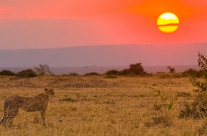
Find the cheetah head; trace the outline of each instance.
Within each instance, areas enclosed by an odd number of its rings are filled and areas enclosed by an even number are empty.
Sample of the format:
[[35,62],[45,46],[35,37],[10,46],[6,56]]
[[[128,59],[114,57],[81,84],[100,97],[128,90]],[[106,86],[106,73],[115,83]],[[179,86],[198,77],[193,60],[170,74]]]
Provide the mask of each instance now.
[[54,95],[55,94],[54,89],[50,88],[45,88],[45,92],[50,95]]

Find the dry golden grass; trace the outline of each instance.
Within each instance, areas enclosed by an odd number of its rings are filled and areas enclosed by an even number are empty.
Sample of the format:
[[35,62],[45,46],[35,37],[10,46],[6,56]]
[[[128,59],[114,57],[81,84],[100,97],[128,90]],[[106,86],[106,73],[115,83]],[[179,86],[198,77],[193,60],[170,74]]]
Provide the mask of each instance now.
[[[12,95],[18,94],[18,95],[31,97],[43,92],[44,87],[53,87],[55,90],[55,96],[51,97],[46,114],[46,128],[42,128],[41,124],[41,120],[38,112],[31,113],[25,112],[21,110],[14,120],[14,128],[5,128],[0,125],[0,136],[81,136],[139,136],[158,135],[190,136],[199,135],[200,130],[205,134],[207,124],[205,124],[205,120],[181,119],[178,118],[179,111],[185,101],[192,101],[193,89],[188,77],[178,78],[167,78],[160,75],[154,75],[147,77],[130,77],[104,78],[104,76],[47,76],[31,78],[25,78],[21,79],[14,77],[0,77],[0,117],[3,117],[3,104],[6,98]],[[175,103],[172,110],[167,113],[163,113],[167,111],[155,110],[155,104],[162,104],[160,97],[155,93],[159,88],[166,97],[175,97],[178,93],[178,99]],[[168,125],[164,123],[155,123],[153,118],[160,116],[162,113]]]

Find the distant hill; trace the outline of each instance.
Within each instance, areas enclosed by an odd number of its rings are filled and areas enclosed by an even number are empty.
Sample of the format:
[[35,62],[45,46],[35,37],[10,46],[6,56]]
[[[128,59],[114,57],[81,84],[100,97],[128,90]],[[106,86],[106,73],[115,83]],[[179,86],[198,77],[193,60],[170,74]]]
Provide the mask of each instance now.
[[[150,70],[148,71],[154,71],[157,69],[159,69],[155,71],[162,71],[158,66],[164,66],[164,68],[169,65],[172,66],[192,66],[197,65],[197,55],[198,51],[207,54],[207,43],[198,43],[196,44],[187,44],[165,45],[134,45],[98,46],[69,47],[65,48],[43,49],[36,49],[14,50],[0,50],[0,67],[20,68],[29,67],[33,67],[40,64],[47,64],[56,71],[60,71],[59,73],[63,73],[61,71],[70,72],[75,71],[73,72],[80,71],[80,73],[92,71],[105,71],[109,67],[116,66],[120,66],[127,67],[131,64],[141,62],[143,66],[157,66],[152,68],[148,67]],[[58,68],[60,70],[55,70]]]

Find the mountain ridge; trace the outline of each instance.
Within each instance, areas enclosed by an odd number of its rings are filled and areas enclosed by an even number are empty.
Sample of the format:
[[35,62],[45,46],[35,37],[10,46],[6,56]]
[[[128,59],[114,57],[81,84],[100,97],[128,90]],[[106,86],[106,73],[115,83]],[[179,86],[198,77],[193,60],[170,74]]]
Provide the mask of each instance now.
[[40,64],[47,64],[51,67],[75,67],[94,66],[92,65],[101,66],[127,66],[130,64],[141,62],[144,66],[179,65],[197,65],[197,54],[199,50],[203,53],[207,53],[207,48],[206,43],[201,43],[199,44],[185,44],[166,46],[168,45],[118,45],[112,46],[108,45],[104,46],[88,46],[68,47],[60,48],[40,49],[6,50],[0,50],[0,67],[33,67]]

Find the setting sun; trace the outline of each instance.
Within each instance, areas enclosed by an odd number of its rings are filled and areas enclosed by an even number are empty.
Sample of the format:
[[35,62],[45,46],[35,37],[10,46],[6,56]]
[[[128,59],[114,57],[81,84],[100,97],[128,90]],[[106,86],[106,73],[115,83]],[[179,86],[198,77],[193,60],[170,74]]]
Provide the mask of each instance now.
[[169,12],[165,13],[162,13],[164,14],[160,15],[157,21],[157,25],[160,31],[166,33],[172,33],[176,31],[178,29],[179,21],[178,17],[174,14]]

